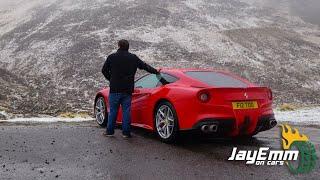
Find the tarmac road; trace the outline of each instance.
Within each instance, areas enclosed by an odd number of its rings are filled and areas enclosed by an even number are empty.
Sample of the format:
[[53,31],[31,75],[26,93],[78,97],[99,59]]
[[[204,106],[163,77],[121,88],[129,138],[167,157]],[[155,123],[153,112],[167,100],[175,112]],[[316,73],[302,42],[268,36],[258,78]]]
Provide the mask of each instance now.
[[[164,144],[157,140],[152,133],[139,129],[134,129],[133,139],[123,139],[118,129],[114,138],[109,138],[102,136],[103,129],[97,127],[94,122],[84,122],[82,123],[27,124],[12,124],[4,123],[0,124],[0,179],[154,179],[253,179],[319,179],[320,175],[319,160],[314,171],[306,175],[291,175],[286,166],[265,166],[245,165],[245,162],[235,162],[227,161],[233,148],[252,150],[265,146],[274,149],[280,149],[279,128],[258,134],[255,138],[247,140],[213,139],[185,136],[181,142],[175,145]],[[312,142],[316,145],[318,158],[320,151],[320,130],[315,127],[299,127],[300,132],[307,134]]]

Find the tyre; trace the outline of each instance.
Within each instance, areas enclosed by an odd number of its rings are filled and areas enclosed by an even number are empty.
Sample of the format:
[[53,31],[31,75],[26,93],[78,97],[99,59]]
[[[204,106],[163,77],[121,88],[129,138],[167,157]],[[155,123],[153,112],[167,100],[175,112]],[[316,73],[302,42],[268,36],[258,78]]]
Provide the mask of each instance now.
[[106,101],[105,103],[104,97],[101,96],[97,98],[95,104],[95,118],[97,123],[102,127],[106,127],[107,125],[108,119],[108,115],[106,105]]
[[161,140],[162,141],[166,143],[170,143],[174,142],[178,139],[179,129],[178,119],[177,114],[172,104],[167,101],[162,101],[156,106],[154,114],[154,126],[157,135]]
[[316,151],[314,146],[312,143],[304,141],[295,141],[290,145],[290,149],[294,148],[298,150],[299,150],[299,157],[298,164],[296,167],[292,162],[288,162],[288,166],[290,171],[294,174],[302,174],[311,172],[315,167],[317,159]]

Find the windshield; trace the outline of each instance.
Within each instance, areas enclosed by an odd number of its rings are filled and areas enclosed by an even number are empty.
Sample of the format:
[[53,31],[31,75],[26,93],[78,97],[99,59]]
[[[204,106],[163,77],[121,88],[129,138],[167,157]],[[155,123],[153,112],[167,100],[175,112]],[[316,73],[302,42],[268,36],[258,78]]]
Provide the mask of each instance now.
[[239,87],[244,88],[249,86],[244,82],[235,78],[232,77],[225,74],[216,72],[208,71],[191,71],[184,73],[187,74],[189,76],[198,80],[209,85],[217,87]]

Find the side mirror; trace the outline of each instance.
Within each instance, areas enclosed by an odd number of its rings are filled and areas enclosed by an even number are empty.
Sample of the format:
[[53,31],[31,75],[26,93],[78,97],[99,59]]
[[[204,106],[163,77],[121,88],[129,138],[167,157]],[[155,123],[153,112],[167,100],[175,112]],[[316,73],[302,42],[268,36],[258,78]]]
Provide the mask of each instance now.
[[162,79],[162,77],[160,73],[158,74],[156,74],[157,79],[160,79],[158,80]]
[[134,90],[133,94],[137,94],[141,92],[140,91],[139,89],[134,89]]

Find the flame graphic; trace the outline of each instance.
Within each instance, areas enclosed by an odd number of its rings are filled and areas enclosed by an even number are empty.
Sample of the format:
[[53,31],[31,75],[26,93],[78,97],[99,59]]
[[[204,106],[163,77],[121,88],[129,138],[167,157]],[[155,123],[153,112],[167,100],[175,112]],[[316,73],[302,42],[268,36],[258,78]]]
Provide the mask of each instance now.
[[306,135],[302,134],[301,136],[299,132],[295,127],[293,132],[292,129],[289,125],[281,125],[282,131],[282,143],[284,151],[289,149],[291,144],[295,141],[309,141],[308,137]]

